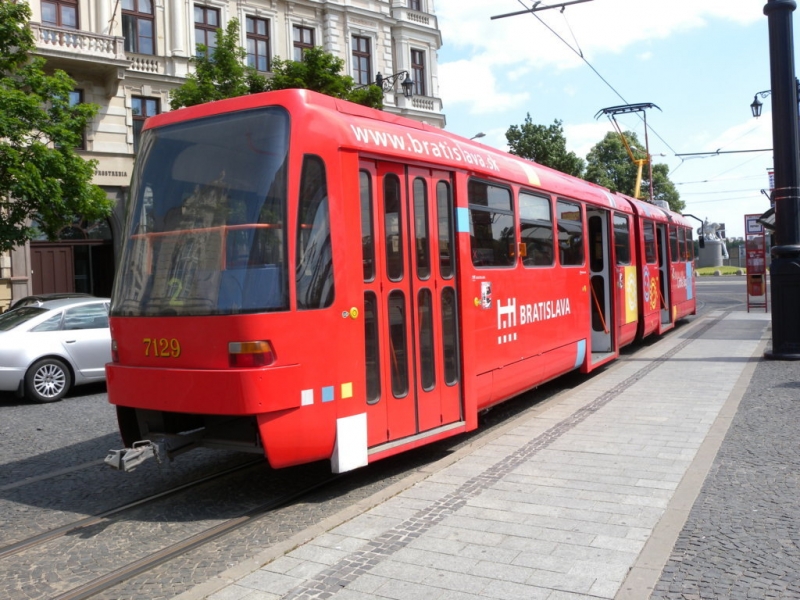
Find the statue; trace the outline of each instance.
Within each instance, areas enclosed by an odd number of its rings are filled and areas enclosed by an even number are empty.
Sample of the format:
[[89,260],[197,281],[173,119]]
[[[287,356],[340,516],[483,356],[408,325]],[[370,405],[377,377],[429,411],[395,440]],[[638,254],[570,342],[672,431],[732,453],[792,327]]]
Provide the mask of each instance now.
[[[729,256],[725,242],[719,232],[724,227],[718,223],[709,223],[708,219],[706,219],[702,226],[697,229],[697,232],[705,241],[708,245],[710,241],[712,247],[719,247],[721,252],[721,258],[729,259]],[[721,261],[719,264],[701,265],[702,266],[721,266]]]

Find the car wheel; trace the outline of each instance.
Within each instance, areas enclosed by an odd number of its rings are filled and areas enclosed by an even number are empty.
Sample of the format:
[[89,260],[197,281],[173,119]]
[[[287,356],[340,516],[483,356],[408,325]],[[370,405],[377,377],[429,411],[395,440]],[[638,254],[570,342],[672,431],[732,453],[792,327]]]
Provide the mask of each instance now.
[[44,403],[55,402],[61,400],[71,387],[71,374],[65,363],[58,359],[52,358],[45,358],[34,363],[27,372],[25,377],[26,395],[31,399],[37,402]]

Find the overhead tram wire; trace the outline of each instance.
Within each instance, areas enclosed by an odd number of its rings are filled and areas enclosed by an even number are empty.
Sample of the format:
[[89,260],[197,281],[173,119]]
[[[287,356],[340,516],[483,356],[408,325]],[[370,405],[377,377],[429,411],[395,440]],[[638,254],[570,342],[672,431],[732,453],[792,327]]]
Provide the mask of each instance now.
[[[491,20],[528,13],[532,15],[572,51],[583,60],[586,65],[626,104],[630,104],[613,85],[601,75],[597,69],[592,65],[584,55],[580,48],[576,49],[537,15],[536,12],[549,9],[557,8],[561,8],[563,13],[565,7],[569,5],[581,3],[594,0],[575,0],[543,6],[538,6],[541,4],[541,0],[534,2],[533,6],[528,8],[522,0],[518,0],[519,4],[527,10],[510,13],[490,17]],[[665,141],[661,135],[650,126],[649,128],[658,139],[662,141],[673,154],[677,156],[677,152]]]

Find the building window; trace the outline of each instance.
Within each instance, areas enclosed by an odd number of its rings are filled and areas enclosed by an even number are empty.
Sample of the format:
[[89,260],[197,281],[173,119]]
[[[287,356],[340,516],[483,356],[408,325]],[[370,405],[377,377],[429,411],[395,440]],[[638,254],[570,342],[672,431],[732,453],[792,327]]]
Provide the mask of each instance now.
[[408,4],[410,9],[418,11],[422,11],[421,4],[421,0],[409,0]]
[[[69,92],[69,106],[73,107],[79,104],[83,103],[83,90],[73,90]],[[80,143],[75,148],[81,150],[86,150],[86,137],[85,130],[82,134]]]
[[293,25],[293,60],[298,62],[302,61],[304,52],[314,47],[314,30],[303,26]]
[[78,28],[78,0],[51,0],[41,2],[42,20],[42,24],[74,29]]
[[421,50],[415,50],[411,49],[412,76],[414,85],[413,91],[414,95],[422,96],[426,96],[426,87],[425,82],[426,78],[425,69],[425,53]]
[[267,73],[270,69],[270,57],[269,20],[261,18],[247,16],[246,21],[247,65],[259,71]]
[[194,8],[196,55],[202,57],[204,54],[199,45],[205,46],[207,50],[208,56],[213,56],[214,50],[216,46],[217,31],[220,27],[219,10],[202,6],[195,5]]
[[353,73],[353,77],[356,83],[360,85],[367,85],[372,83],[371,66],[371,62],[370,39],[365,37],[353,36],[352,41]]
[[122,22],[125,44],[124,48],[126,52],[146,54],[154,54],[154,32],[153,9],[151,0],[122,0]]
[[146,119],[160,113],[159,99],[140,97],[134,97],[132,99],[133,138],[134,146],[134,154],[138,153],[142,129]]

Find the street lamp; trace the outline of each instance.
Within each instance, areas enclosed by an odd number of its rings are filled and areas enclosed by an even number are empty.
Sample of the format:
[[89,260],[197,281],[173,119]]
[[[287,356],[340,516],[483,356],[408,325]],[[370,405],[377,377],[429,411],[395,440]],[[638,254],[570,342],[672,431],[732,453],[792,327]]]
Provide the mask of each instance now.
[[755,95],[753,103],[750,105],[753,117],[758,118],[761,116],[763,104],[759,99],[758,96],[766,97],[770,92],[768,89],[767,91],[759,92]]
[[475,140],[473,139],[481,138],[485,137],[486,134],[482,132],[479,132],[470,138],[470,140]]
[[382,89],[384,93],[394,90],[394,86],[398,81],[401,82],[402,92],[405,97],[410,99],[413,95],[413,90],[414,84],[409,73],[404,70],[388,76],[382,76],[380,72],[377,73],[375,82],[374,84]]
[[[761,98],[765,98],[771,94],[771,90],[765,90],[756,93],[754,97],[754,101],[750,105],[753,117],[757,118],[761,117],[763,104],[759,99],[759,95]],[[796,80],[796,84],[798,96],[798,102],[800,102],[800,80]]]
[[764,357],[782,360],[800,360],[800,286],[800,134],[798,130],[798,102],[795,70],[792,13],[796,8],[795,0],[768,0],[763,10],[768,19],[772,103],[772,118],[774,161],[775,246],[771,250],[770,274],[772,283],[772,348]]

